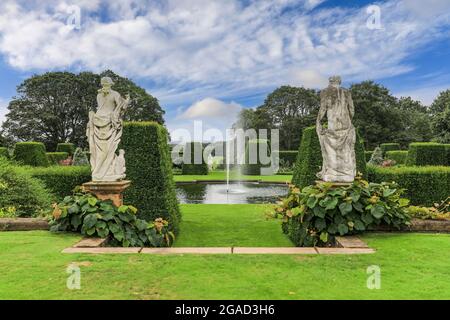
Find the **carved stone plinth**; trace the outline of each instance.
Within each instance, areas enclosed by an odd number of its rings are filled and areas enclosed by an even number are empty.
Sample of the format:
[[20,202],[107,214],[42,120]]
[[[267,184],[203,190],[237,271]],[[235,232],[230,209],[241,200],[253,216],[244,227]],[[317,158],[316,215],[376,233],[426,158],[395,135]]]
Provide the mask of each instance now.
[[114,204],[118,207],[123,204],[123,191],[131,185],[131,181],[123,180],[124,181],[103,182],[99,182],[93,181],[83,184],[84,190],[93,194],[99,199],[104,200],[112,200]]
[[322,183],[326,183],[331,184],[332,189],[333,188],[340,187],[346,187],[351,185],[353,183],[349,182],[327,182],[320,180],[315,180],[316,184]]

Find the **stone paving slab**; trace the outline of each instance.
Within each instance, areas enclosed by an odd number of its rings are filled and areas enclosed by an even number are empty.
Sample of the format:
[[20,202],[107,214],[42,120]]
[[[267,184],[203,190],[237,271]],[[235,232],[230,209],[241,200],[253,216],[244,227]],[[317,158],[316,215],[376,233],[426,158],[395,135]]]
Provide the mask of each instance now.
[[138,248],[134,248],[112,247],[107,247],[85,248],[78,248],[70,247],[72,248],[67,248],[62,251],[62,253],[81,253],[102,254],[127,254],[138,253],[140,252],[142,248],[136,247]]
[[336,236],[336,241],[344,248],[369,248],[367,244],[357,236],[347,236],[341,237],[343,236],[338,236],[337,238]]
[[320,247],[316,248],[316,249],[319,254],[371,254],[377,252],[373,249],[369,248],[318,248]]
[[234,247],[233,250],[233,254],[295,254],[317,254],[316,248],[286,247]]
[[171,248],[143,248],[140,253],[147,254],[232,254],[232,247],[181,247],[177,248],[176,246]]
[[73,246],[75,248],[87,248],[98,247],[102,247],[106,244],[107,240],[106,238],[84,238]]

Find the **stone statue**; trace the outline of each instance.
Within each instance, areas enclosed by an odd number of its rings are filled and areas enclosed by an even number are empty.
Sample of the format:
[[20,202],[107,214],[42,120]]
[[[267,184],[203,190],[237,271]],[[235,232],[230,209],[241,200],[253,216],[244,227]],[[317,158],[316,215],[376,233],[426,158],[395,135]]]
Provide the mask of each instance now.
[[96,113],[89,111],[89,120],[86,133],[88,138],[90,154],[90,161],[92,173],[92,181],[106,181],[118,181],[125,178],[125,166],[124,151],[120,149],[120,156],[115,155],[122,135],[122,117],[129,104],[130,100],[129,94],[124,100],[119,93],[111,89],[113,82],[111,78],[104,76],[101,80],[102,89],[98,90],[97,101],[98,107]]
[[[356,174],[356,160],[354,147],[356,139],[355,129],[352,123],[352,119],[354,115],[354,107],[350,91],[340,87],[342,79],[338,76],[334,76],[329,79],[329,86],[320,92],[321,104],[316,124],[316,128],[320,143],[323,161],[322,170],[317,175],[322,181],[331,182],[339,182],[348,183],[353,182]],[[322,126],[321,120],[326,116],[328,124],[327,127]]]

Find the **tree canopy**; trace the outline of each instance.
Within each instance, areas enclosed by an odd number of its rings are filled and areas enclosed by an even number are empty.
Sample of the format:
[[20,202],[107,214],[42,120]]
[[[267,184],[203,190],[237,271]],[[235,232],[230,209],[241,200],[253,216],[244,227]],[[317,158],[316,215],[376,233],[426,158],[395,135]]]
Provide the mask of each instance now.
[[125,116],[125,120],[142,121],[153,121],[163,124],[164,111],[160,107],[158,100],[130,80],[120,76],[108,70],[100,74],[89,72],[82,72],[78,74],[67,72],[50,72],[40,75],[35,75],[23,81],[17,88],[17,95],[10,101],[5,121],[2,126],[3,135],[9,140],[18,141],[37,141],[45,143],[48,150],[54,150],[58,143],[67,141],[83,147],[87,144],[85,133],[89,110],[96,110],[97,105],[96,101],[97,91],[100,87],[100,78],[104,76],[110,76],[115,83],[113,89],[124,95],[129,93],[131,98],[130,107]]

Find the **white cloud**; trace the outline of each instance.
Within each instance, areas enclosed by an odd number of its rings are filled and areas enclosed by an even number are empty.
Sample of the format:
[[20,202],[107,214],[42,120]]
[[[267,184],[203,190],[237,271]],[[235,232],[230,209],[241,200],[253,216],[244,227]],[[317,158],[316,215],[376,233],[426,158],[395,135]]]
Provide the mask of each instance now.
[[[13,68],[29,71],[68,68],[98,71],[109,68],[127,76],[152,80],[155,84],[151,90],[163,103],[180,101],[183,97],[189,101],[197,101],[209,96],[225,100],[237,95],[245,95],[266,90],[282,84],[300,84],[319,88],[330,74],[340,74],[345,80],[356,81],[394,76],[413,70],[415,66],[404,62],[416,49],[446,36],[442,26],[449,24],[450,12],[445,0],[422,1],[416,0],[399,0],[380,3],[383,30],[369,30],[366,26],[367,14],[365,9],[339,8],[311,10],[324,1],[318,0],[277,0],[257,1],[187,0],[141,1],[137,0],[115,1],[100,0],[92,1],[24,1],[3,0],[0,5],[0,53]],[[67,26],[64,8],[73,3],[81,6],[81,30],[73,30]],[[440,14],[432,19],[423,19],[421,15],[426,10]],[[100,19],[99,8],[107,8]]]
[[8,112],[7,108],[8,106],[8,102],[5,100],[1,98],[0,99],[0,125],[2,124],[5,119],[5,116]]
[[213,98],[206,98],[202,100],[195,103],[188,108],[183,113],[180,117],[182,119],[214,119],[228,117],[232,118],[237,115],[242,108],[239,104],[233,102],[229,103],[224,102]]

